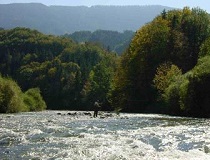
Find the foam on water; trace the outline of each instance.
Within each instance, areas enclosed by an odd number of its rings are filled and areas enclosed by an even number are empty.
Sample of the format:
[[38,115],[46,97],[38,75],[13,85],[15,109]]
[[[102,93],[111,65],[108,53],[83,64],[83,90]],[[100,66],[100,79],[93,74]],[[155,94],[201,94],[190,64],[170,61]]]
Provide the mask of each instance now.
[[94,119],[84,114],[84,112],[78,112],[75,114],[65,111],[44,111],[46,112],[32,113],[25,113],[10,115],[0,115],[0,159],[58,159],[75,160],[79,159],[94,160],[103,160],[136,160],[140,159],[171,160],[169,159],[185,160],[210,159],[210,133],[209,124],[210,120],[206,119],[198,119],[174,117],[159,115],[125,114],[118,116],[101,117],[104,119],[98,118]]

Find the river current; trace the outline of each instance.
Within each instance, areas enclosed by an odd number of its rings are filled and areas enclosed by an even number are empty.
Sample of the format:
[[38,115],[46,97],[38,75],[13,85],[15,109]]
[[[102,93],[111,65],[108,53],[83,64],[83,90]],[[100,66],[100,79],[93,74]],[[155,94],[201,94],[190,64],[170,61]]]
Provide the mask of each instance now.
[[210,119],[202,119],[173,117],[164,115],[146,114],[127,114],[123,113],[119,115],[112,113],[103,113],[96,118],[92,118],[89,114],[91,112],[57,111],[44,111],[44,112],[9,114],[0,114],[0,159],[3,160],[59,160],[130,160],[168,160],[172,159],[189,160],[201,160],[210,159]]

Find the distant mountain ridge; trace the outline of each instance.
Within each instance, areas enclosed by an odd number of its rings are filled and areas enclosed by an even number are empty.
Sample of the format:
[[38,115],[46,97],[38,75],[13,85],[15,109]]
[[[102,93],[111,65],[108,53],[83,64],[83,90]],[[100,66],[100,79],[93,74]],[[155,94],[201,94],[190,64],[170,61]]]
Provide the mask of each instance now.
[[156,5],[152,6],[94,6],[90,7],[82,6],[48,6],[38,3],[14,3],[12,4],[0,4],[0,26],[6,29],[10,29],[16,27],[26,27],[39,30],[44,33],[50,34],[54,34],[59,35],[67,33],[72,33],[76,31],[80,31],[84,30],[93,31],[100,29],[105,30],[111,30],[121,32],[125,30],[130,30],[137,31],[141,26],[150,21],[156,16],[161,13],[164,9],[169,10],[174,8]]

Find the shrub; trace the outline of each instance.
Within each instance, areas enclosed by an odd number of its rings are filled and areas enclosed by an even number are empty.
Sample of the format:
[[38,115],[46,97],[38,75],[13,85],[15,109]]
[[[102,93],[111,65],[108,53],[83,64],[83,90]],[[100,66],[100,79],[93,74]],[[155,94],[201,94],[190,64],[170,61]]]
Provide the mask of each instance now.
[[40,111],[46,109],[46,105],[40,93],[40,90],[37,88],[30,89],[24,93],[21,90],[17,83],[13,81],[14,80],[8,78],[4,78],[0,76],[0,113],[12,113],[28,111]]
[[17,84],[17,83],[12,80],[8,78],[2,78],[0,75],[0,113],[12,113],[24,111],[27,111],[27,107],[26,106],[23,102],[23,97],[22,92],[20,88]]
[[171,114],[176,115],[181,113],[180,100],[180,94],[181,96],[180,87],[181,85],[183,80],[181,76],[179,76],[179,80],[177,80],[177,81],[170,84],[164,91],[163,96],[162,94],[163,99],[166,104],[167,108],[167,112]]
[[188,76],[189,83],[186,88],[186,92],[182,101],[184,105],[184,106],[187,110],[188,114],[198,117],[210,117],[210,56],[206,56],[200,59],[199,59],[198,63]]
[[30,89],[24,93],[24,103],[28,106],[30,111],[41,111],[45,109],[46,109],[46,104],[43,99],[40,93],[40,89],[38,88],[34,88]]
[[176,80],[167,87],[164,91],[163,98],[168,107],[169,113],[174,114],[185,114],[186,116],[201,117],[210,117],[210,56],[206,56],[204,57],[199,59],[198,63],[192,70],[181,76],[178,76]]
[[155,86],[161,94],[162,93],[163,93],[167,87],[169,87],[170,84],[176,81],[178,76],[182,75],[182,71],[175,65],[174,65],[169,62],[165,63],[164,63],[160,65],[157,69],[156,74],[153,80]]

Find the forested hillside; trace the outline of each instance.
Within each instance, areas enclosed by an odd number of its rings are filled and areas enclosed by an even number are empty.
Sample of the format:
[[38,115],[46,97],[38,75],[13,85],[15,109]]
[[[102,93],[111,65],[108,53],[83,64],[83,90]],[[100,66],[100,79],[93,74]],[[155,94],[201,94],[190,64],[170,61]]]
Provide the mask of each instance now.
[[163,11],[158,17],[138,30],[133,39],[128,50],[122,56],[120,64],[114,82],[114,88],[112,92],[112,105],[127,112],[152,112],[167,113],[175,115],[180,115],[200,117],[210,117],[210,76],[209,67],[210,61],[209,57],[210,51],[210,17],[206,12],[198,8],[190,9],[186,7],[182,10]]
[[4,30],[0,31],[0,73],[4,76],[9,76],[17,81],[23,91],[25,91],[31,88],[40,88],[41,94],[46,102],[48,109],[67,109],[86,110],[91,108],[94,101],[99,100],[102,102],[106,110],[111,109],[107,99],[111,84],[112,79],[116,65],[117,56],[104,50],[100,47],[94,44],[88,43],[82,44],[78,44],[69,39],[53,36],[45,35],[37,31],[23,28],[16,28],[11,30]]
[[[126,40],[119,36],[129,32],[122,33],[99,30],[92,33],[88,31],[84,32],[77,32],[71,35],[59,36],[46,35],[34,30],[23,28],[17,28],[10,30],[6,30],[0,29],[0,72],[3,77],[10,77],[15,80],[17,84],[10,79],[0,77],[0,112],[5,112],[5,103],[9,111],[15,112],[14,107],[17,102],[19,102],[20,110],[28,111],[41,110],[46,107],[43,98],[46,102],[48,109],[90,110],[93,105],[94,101],[99,100],[103,105],[101,110],[108,110],[115,109],[116,111],[135,112],[160,113],[185,116],[202,117],[210,117],[210,18],[209,14],[201,9],[197,8],[191,9],[186,7],[181,10],[174,10],[168,11],[164,10],[149,23],[146,24],[137,31],[131,41],[128,47],[121,56],[109,51],[116,40],[118,36],[124,40]],[[106,44],[102,48],[96,41]],[[69,38],[71,36],[79,42],[84,43],[78,43]],[[85,42],[88,38],[90,42]],[[112,39],[109,37],[113,35]]]
[[72,33],[76,31],[95,31],[99,29],[104,30],[111,30],[121,32],[125,30],[131,30],[135,31],[141,27],[141,26],[150,21],[164,9],[168,10],[172,8],[161,6],[95,6],[91,7],[79,6],[72,7],[62,6],[46,6],[42,4],[34,3],[28,3],[26,4],[0,4],[0,27],[7,29],[11,29],[15,27],[25,27],[38,30],[38,31],[49,34],[61,35],[67,33]]
[[71,34],[65,34],[64,37],[69,37],[73,39],[75,41],[81,43],[87,42],[91,42],[100,44],[103,48],[109,50],[107,51],[112,51],[118,53],[118,54],[122,54],[128,47],[135,33],[132,31],[125,31],[122,33],[115,31],[102,30],[98,30],[93,32],[87,31],[78,31]]

